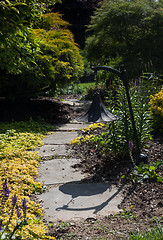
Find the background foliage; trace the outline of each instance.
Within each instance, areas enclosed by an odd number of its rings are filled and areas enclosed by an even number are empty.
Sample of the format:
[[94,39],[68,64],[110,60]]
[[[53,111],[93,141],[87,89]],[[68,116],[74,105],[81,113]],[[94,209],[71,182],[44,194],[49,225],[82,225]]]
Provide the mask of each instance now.
[[[63,85],[75,80],[80,76],[83,67],[82,58],[80,55],[78,46],[74,42],[73,36],[69,30],[67,30],[68,23],[63,20],[59,14],[41,14],[48,10],[48,5],[41,1],[31,1],[26,2],[26,1],[1,2],[0,7],[1,19],[2,23],[0,28],[0,32],[2,37],[0,41],[0,73],[1,77],[0,86],[0,95],[11,98],[32,96],[41,91],[45,91],[48,89],[55,89],[57,84],[59,83]],[[49,1],[48,4],[54,4],[56,1]]]
[[124,63],[128,72],[129,77],[138,77],[143,71],[146,72],[150,70],[152,72],[157,71],[157,73],[162,72],[163,54],[162,50],[163,40],[163,16],[162,1],[151,1],[147,0],[139,1],[117,0],[115,1],[107,0],[103,2],[101,7],[97,9],[94,16],[93,15],[88,29],[90,33],[90,37],[87,38],[86,44],[85,53],[92,64],[100,64],[102,65],[110,63],[114,67],[119,67],[120,64]]
[[52,7],[52,11],[58,12],[56,11],[58,11],[63,14],[63,18],[71,24],[68,28],[72,31],[73,35],[74,33],[75,43],[76,41],[83,50],[85,43],[85,39],[87,35],[86,29],[88,24],[90,23],[90,18],[93,13],[98,6],[101,1],[102,0],[62,0],[62,4],[56,4]]

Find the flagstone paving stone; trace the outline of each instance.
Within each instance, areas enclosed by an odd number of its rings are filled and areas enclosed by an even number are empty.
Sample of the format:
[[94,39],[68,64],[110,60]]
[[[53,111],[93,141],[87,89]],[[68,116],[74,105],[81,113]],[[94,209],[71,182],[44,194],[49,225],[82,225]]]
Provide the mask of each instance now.
[[84,218],[88,218],[92,217],[95,218],[98,216],[106,216],[110,214],[119,212],[118,205],[122,199],[119,193],[122,189],[117,189],[116,187],[106,183],[88,183],[84,184],[68,183],[57,187],[53,187],[47,192],[39,196],[39,201],[43,204],[41,204],[45,210],[45,215],[47,219],[51,221],[55,221],[59,220],[66,221]]
[[69,144],[72,139],[77,137],[78,135],[78,133],[76,131],[72,132],[74,131],[68,132],[64,132],[60,131],[62,132],[55,132],[49,135],[43,139],[43,143],[47,145],[53,144],[51,145],[57,144],[55,145],[64,144]]
[[91,124],[81,123],[71,123],[69,124],[64,124],[54,125],[55,131],[79,131],[79,130],[89,126]]
[[68,155],[67,156],[71,155],[71,151],[68,149],[67,149],[66,145],[55,145],[49,144],[51,145],[44,145],[37,149],[36,149],[41,157],[50,157],[54,156],[54,157],[59,155],[60,156],[64,156]]
[[58,184],[65,183],[73,181],[79,181],[82,179],[84,179],[85,175],[81,173],[82,172],[75,170],[77,169],[72,166],[79,163],[79,159],[70,159],[62,158],[60,159],[54,159],[46,161],[43,161],[40,166],[38,176],[39,174],[39,182],[41,182],[45,184],[45,185],[54,184]]
[[[81,173],[78,169],[72,166],[79,163],[80,159],[71,158],[71,151],[67,149],[67,144],[70,144],[70,141],[78,136],[78,130],[89,125],[90,124],[80,124],[75,120],[68,124],[54,125],[54,132],[43,139],[44,146],[37,149],[41,157],[50,157],[53,159],[49,160],[45,159],[40,165],[37,181],[44,183],[44,185],[48,187],[48,190],[37,196],[40,203],[44,209],[44,216],[47,220],[54,221],[59,220],[63,221],[68,220],[73,220],[83,218],[96,217],[98,214],[103,216],[120,211],[118,210],[118,205],[121,201],[121,188],[119,189],[115,186],[108,183],[83,183],[82,180],[88,176]],[[69,103],[73,106],[80,106],[80,102],[75,100]]]

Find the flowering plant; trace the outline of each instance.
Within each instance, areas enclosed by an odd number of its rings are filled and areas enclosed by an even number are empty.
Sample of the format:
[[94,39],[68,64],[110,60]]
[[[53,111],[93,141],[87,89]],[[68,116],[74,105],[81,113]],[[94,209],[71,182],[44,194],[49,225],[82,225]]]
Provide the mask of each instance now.
[[82,132],[87,132],[91,130],[93,130],[98,128],[102,128],[106,125],[103,123],[94,123],[92,124],[91,124],[87,127],[83,129],[82,128]]
[[81,144],[82,142],[86,142],[90,141],[93,137],[93,135],[87,135],[85,136],[81,136],[80,138],[80,136],[71,140],[70,143],[71,144]]
[[133,142],[131,139],[128,144],[129,152],[130,158],[134,166],[135,166],[135,164],[134,159],[132,154],[133,146]]
[[[0,209],[0,239],[12,239],[12,238],[18,229],[20,229],[24,226],[28,224],[27,221],[26,213],[27,209],[27,202],[25,198],[22,201],[22,207],[18,206],[18,202],[17,201],[18,199],[16,195],[12,196],[12,201],[11,203],[12,207],[10,212],[8,213],[4,210],[7,208],[5,208],[8,203],[9,197],[10,197],[10,193],[9,189],[7,185],[7,179],[5,179],[4,183],[1,185],[3,186],[0,197],[1,202]],[[11,230],[10,224],[12,220],[13,216],[16,211],[17,218],[17,222],[13,229]],[[8,220],[6,221],[1,217],[4,215],[8,215]],[[16,235],[13,239],[17,239]],[[23,217],[22,215],[23,212]]]
[[150,98],[150,114],[154,122],[154,126],[158,129],[161,131],[159,132],[163,132],[163,89],[162,87],[161,91],[154,95],[151,95]]

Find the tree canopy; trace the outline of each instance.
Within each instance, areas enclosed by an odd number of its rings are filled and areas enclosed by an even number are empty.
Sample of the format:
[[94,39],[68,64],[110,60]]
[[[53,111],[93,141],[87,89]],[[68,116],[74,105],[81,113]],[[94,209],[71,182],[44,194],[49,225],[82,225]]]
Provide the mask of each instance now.
[[90,22],[90,18],[93,13],[98,6],[101,1],[102,0],[62,0],[62,4],[55,4],[55,6],[51,9],[56,12],[58,11],[63,14],[63,18],[69,22],[70,24],[69,28],[72,32],[74,34],[75,42],[77,42],[83,50],[85,43],[85,39],[87,34],[86,31],[87,26]]
[[46,1],[34,0],[22,1],[0,1],[0,19],[1,23],[0,28],[0,77],[1,75],[0,84],[0,96],[3,96],[11,98],[22,96],[32,96],[37,92],[47,89],[54,89],[58,84],[63,85],[79,77],[83,68],[82,58],[78,46],[75,44],[72,33],[67,29],[68,23],[62,19],[61,15],[57,13],[56,14],[48,13],[49,6],[59,1],[50,0],[46,5]]
[[88,30],[91,35],[87,38],[85,51],[88,58],[92,64],[111,64],[116,67],[123,63],[126,67],[130,77],[135,77],[142,73],[142,71],[156,71],[162,73],[163,57],[163,14],[162,1],[138,0],[129,1],[127,0],[105,0],[100,8],[97,9],[94,16],[93,15]]

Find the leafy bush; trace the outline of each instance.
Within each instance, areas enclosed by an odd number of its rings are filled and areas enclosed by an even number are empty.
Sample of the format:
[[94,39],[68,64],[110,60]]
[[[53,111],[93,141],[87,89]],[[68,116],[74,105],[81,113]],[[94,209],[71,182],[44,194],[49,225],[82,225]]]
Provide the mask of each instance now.
[[1,77],[0,88],[0,95],[9,97],[15,96],[22,93],[22,90],[26,90],[26,86],[25,80],[23,83],[24,76],[22,76],[22,72],[26,71],[31,72],[34,67],[36,67],[35,59],[36,53],[38,54],[40,49],[34,44],[32,42],[30,38],[32,28],[38,21],[42,12],[46,10],[49,5],[56,2],[55,0],[51,0],[45,5],[45,1],[35,0],[23,0],[17,1],[14,0],[10,1],[0,1],[0,31],[1,35],[0,42],[0,73]]
[[157,169],[162,165],[163,165],[163,161],[161,162],[162,161],[158,161],[155,163],[151,163],[150,165],[146,164],[143,163],[143,162],[138,165],[140,166],[135,166],[134,169],[133,173],[131,174],[131,178],[134,183],[146,181],[151,181],[162,182],[163,180],[163,178],[159,176],[156,172]]
[[[136,126],[140,147],[143,147],[146,141],[151,138],[151,128],[152,122],[150,116],[149,107],[149,103],[150,95],[157,92],[160,87],[161,78],[159,78],[153,74],[145,73],[137,80],[131,82],[129,90]],[[128,144],[131,139],[134,143],[134,136],[130,116],[126,95],[124,87],[121,82],[117,81],[117,86],[111,85],[110,87],[110,91],[108,91],[108,95],[106,99],[106,102],[108,106],[109,111],[119,116],[121,120],[114,122],[114,127],[110,127],[108,134],[108,139],[110,133],[115,136],[117,143],[117,149],[123,148],[128,153]],[[134,145],[135,147],[135,142]]]
[[80,76],[83,69],[83,64],[79,49],[77,45],[74,41],[72,33],[67,29],[68,23],[62,19],[60,14],[56,13],[48,13],[42,16],[43,22],[44,23],[40,24],[41,29],[33,29],[33,38],[39,45],[40,49],[42,53],[38,55],[38,64],[41,64],[39,71],[43,74],[45,83],[48,79],[47,85],[50,84],[52,89],[54,89],[57,87],[62,87],[74,80],[78,80],[79,76]]
[[[23,97],[29,97],[34,96],[41,92],[44,92],[50,89],[55,90],[57,86],[64,86],[69,83],[77,80],[82,73],[83,69],[83,61],[77,44],[75,44],[72,33],[67,29],[68,23],[63,20],[60,14],[54,13],[40,14],[43,8],[39,5],[44,5],[39,0],[33,5],[37,8],[32,9],[30,4],[27,14],[32,15],[33,12],[33,19],[29,19],[29,23],[27,25],[26,17],[21,10],[17,17],[20,19],[20,26],[8,32],[5,31],[3,27],[1,30],[3,37],[0,41],[0,72],[1,76],[0,89],[0,95],[11,99]],[[27,7],[23,0],[19,7]],[[15,2],[15,11],[19,12],[18,6]],[[7,8],[4,8],[4,15],[7,14]],[[29,3],[32,4],[32,0]],[[0,12],[1,10],[1,4],[0,6]],[[14,22],[12,18],[10,20]],[[16,22],[14,26],[17,26]]]
[[93,123],[95,124],[90,124],[89,126],[84,128],[83,130],[82,128],[82,132],[87,132],[91,130],[95,130],[95,129],[104,127],[106,125],[103,123]]
[[[131,140],[133,141],[133,153],[135,156],[135,146],[134,135],[129,111],[128,104],[126,97],[125,89],[120,80],[116,79],[116,85],[111,85],[106,98],[105,102],[109,111],[113,114],[119,117],[119,120],[112,122],[107,124],[105,130],[101,134],[90,139],[90,143],[91,142],[96,145],[97,144],[104,153],[110,154],[114,156],[124,158],[128,157],[129,153],[128,145]],[[145,145],[146,141],[151,138],[151,121],[149,113],[149,103],[150,95],[156,92],[160,87],[159,82],[161,80],[152,74],[144,74],[138,79],[130,83],[130,95],[134,114],[138,137],[141,149]]]
[[93,137],[93,135],[84,135],[86,136],[81,136],[80,138],[80,136],[76,138],[72,139],[70,143],[73,144],[81,144],[83,142],[89,142]]
[[154,127],[160,131],[161,132],[163,132],[163,87],[160,92],[156,93],[153,97],[153,95],[150,96],[150,113],[154,123]]
[[85,135],[84,136],[80,136],[71,140],[71,144],[81,144],[83,142],[88,142],[93,141],[94,137],[94,135],[93,134],[89,134],[88,136],[87,132],[88,132],[92,130],[94,130],[98,128],[102,128],[106,125],[102,123],[93,123],[95,124],[91,124],[87,127],[83,129],[81,129],[82,133],[85,133]]

